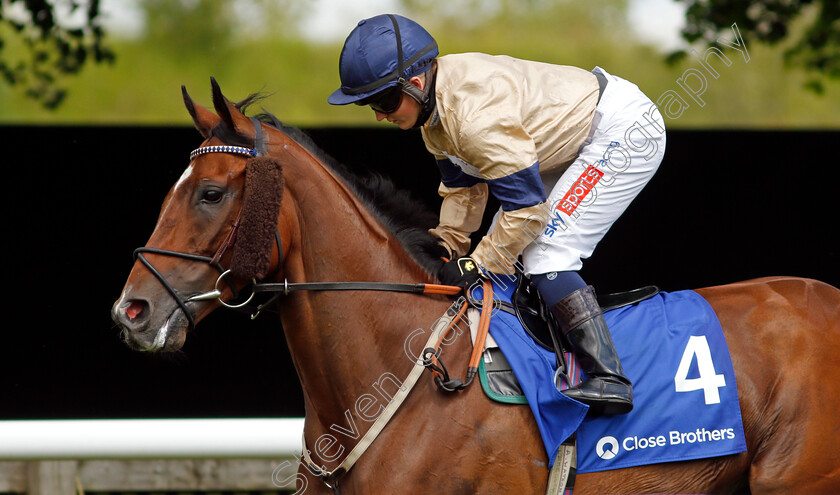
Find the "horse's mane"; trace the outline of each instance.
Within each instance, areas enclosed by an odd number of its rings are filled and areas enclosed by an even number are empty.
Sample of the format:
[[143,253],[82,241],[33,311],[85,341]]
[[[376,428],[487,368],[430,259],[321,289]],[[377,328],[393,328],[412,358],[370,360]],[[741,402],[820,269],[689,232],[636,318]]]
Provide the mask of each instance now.
[[[254,116],[264,123],[271,126],[284,133],[305,148],[337,174],[382,223],[393,233],[415,261],[432,274],[436,273],[440,260],[440,249],[435,238],[427,230],[437,225],[438,217],[407,191],[399,189],[391,180],[377,173],[368,172],[364,175],[354,172],[318,147],[309,135],[297,128],[286,125],[271,113],[264,112]],[[212,131],[213,135],[229,145],[249,147],[253,145],[253,138],[239,133],[222,122]],[[263,97],[257,94],[253,94],[234,105],[242,112],[250,105]]]

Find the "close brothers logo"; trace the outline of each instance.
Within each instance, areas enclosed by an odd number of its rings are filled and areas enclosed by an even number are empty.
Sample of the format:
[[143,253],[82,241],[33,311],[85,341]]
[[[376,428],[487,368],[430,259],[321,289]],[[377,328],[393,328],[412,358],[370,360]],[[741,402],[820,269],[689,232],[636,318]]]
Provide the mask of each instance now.
[[667,436],[663,435],[646,437],[632,436],[626,437],[620,443],[614,436],[604,436],[596,443],[596,453],[602,460],[609,460],[615,458],[622,448],[629,453],[646,449],[679,445],[683,445],[706,442],[714,442],[735,439],[735,433],[733,428],[709,430],[702,428],[690,432],[669,431]]
[[599,440],[596,446],[596,454],[601,458],[607,460],[614,458],[617,454],[619,450],[619,444],[617,438],[610,436],[605,436]]

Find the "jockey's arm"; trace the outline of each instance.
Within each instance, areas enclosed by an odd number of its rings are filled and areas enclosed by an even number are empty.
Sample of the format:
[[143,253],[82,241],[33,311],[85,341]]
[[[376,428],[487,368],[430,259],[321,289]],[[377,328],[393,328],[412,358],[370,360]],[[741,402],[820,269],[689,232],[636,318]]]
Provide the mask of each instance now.
[[450,253],[450,258],[454,259],[465,255],[470,251],[471,245],[470,235],[480,228],[488,196],[488,188],[486,183],[480,182],[458,187],[449,187],[442,181],[437,192],[443,199],[440,212],[439,226],[429,231],[434,235],[442,240],[444,245]]
[[538,204],[510,211],[503,210],[498,216],[491,232],[482,238],[471,255],[483,272],[489,272],[507,275],[515,275],[513,266],[517,261],[518,256],[534,239],[534,234],[541,233],[546,215],[543,209],[543,201]]
[[517,257],[542,229],[545,221],[543,184],[539,176],[539,163],[498,179],[483,179],[467,175],[447,160],[438,160],[443,180],[438,191],[443,198],[439,226],[429,232],[441,239],[454,258],[468,253],[470,248],[470,235],[480,227],[489,191],[502,203],[502,210],[497,216],[490,233],[483,237],[471,255],[484,271],[513,275]]
[[544,203],[546,199],[545,187],[540,176],[540,164],[535,144],[514,111],[500,113],[479,113],[461,121],[458,130],[459,139],[457,143],[462,160],[471,165],[466,168],[481,177],[471,177],[487,185],[488,191],[501,203],[501,210],[488,234],[484,236],[470,255],[484,272],[513,275],[518,255],[541,231],[545,222]]

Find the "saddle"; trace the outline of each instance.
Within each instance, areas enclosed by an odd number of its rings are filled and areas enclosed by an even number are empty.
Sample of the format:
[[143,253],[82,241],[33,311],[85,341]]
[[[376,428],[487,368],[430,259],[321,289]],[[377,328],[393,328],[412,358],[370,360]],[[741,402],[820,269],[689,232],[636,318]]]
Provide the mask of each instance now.
[[[530,279],[526,276],[519,274],[517,285],[510,304],[502,302],[500,309],[516,316],[528,335],[532,337],[536,343],[547,350],[557,353],[561,351],[568,351],[570,347],[567,342],[556,342],[554,336],[563,334],[553,330],[557,330],[557,324],[547,305]],[[650,285],[632,290],[596,296],[604,314],[609,311],[641,302],[654,296],[660,292],[658,286]]]
[[[511,299],[511,303],[501,302],[500,309],[517,317],[527,334],[541,347],[555,354],[557,358],[558,371],[564,375],[568,369],[565,354],[571,352],[571,346],[562,335],[550,310],[529,278],[519,272],[517,286]],[[518,382],[509,364],[498,347],[485,349],[481,365],[480,376],[482,387],[491,398],[499,402],[510,403],[526,403]],[[638,303],[654,296],[660,292],[658,287],[651,285],[627,291],[596,296],[604,313],[612,310]]]

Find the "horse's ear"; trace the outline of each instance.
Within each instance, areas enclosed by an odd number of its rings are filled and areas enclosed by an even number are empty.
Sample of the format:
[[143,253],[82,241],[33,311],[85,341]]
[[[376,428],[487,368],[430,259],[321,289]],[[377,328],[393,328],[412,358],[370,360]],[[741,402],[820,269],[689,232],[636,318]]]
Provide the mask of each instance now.
[[242,134],[248,134],[248,130],[252,125],[249,119],[243,115],[235,105],[223,95],[219,86],[215,78],[211,77],[212,98],[216,112],[227,125],[232,129]]
[[243,204],[231,262],[231,270],[236,277],[248,280],[262,278],[267,275],[271,261],[272,245],[275,240],[283,188],[283,179],[281,163],[275,158],[265,157],[257,157],[247,160]]
[[186,88],[182,84],[182,94],[185,105],[193,120],[196,129],[201,133],[204,138],[209,138],[211,131],[219,121],[219,117],[214,114],[209,110],[194,102],[187,92]]

